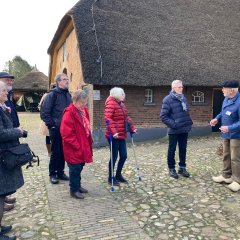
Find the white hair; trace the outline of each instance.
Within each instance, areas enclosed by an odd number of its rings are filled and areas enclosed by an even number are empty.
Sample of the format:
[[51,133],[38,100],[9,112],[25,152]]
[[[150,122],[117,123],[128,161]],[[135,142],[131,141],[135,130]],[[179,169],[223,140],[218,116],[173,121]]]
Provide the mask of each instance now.
[[233,92],[237,93],[239,89],[237,88],[232,88]]
[[122,97],[125,99],[125,93],[123,89],[119,87],[115,87],[111,89],[110,92],[110,96],[116,99],[118,99]]
[[180,83],[182,83],[182,81],[180,80],[174,80],[171,84],[172,89],[177,85]]

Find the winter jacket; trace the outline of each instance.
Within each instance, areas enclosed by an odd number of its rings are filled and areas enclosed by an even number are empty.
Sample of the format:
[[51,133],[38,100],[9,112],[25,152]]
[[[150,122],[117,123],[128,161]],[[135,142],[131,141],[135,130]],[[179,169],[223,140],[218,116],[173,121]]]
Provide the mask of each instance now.
[[[62,142],[65,161],[72,164],[89,163],[93,161],[92,156],[92,138],[91,133],[87,136],[84,126],[82,118],[72,103],[70,106],[66,108],[63,114],[60,130],[62,138]],[[89,114],[86,106],[84,110],[89,121]]]
[[[187,107],[187,111],[184,111],[180,100],[178,99],[170,92],[170,94],[166,96],[163,100],[162,106],[160,114],[160,118],[164,124],[166,124],[168,128],[168,134],[173,134],[188,133],[191,129],[191,127],[193,123],[190,116],[188,105]],[[187,102],[185,97],[184,96],[183,100],[187,106]]]
[[5,102],[6,106],[7,106],[11,108],[11,118],[13,123],[13,127],[16,128],[20,126],[18,115],[15,107],[12,101],[11,102],[11,98],[13,93],[12,91],[9,91],[7,97],[8,100]]
[[131,132],[134,132],[135,128],[130,117],[129,118],[128,113],[126,107],[123,102],[118,101],[112,97],[110,96],[106,99],[105,105],[105,109],[104,118],[105,122],[107,125],[105,136],[109,139],[109,131],[112,136],[117,133],[119,134],[117,139],[124,139],[128,136],[125,130],[125,119],[129,122],[131,123]]
[[[12,122],[10,113],[5,112],[0,106],[0,149],[6,149],[15,146],[19,144],[19,140],[22,136],[22,135],[21,131],[15,128],[13,128],[13,124]],[[12,170],[8,170],[2,162],[0,159],[0,195],[8,195],[14,192],[24,184],[24,182],[21,167],[17,167]]]
[[220,114],[216,116],[216,119],[220,122],[222,126],[228,126],[229,132],[227,133],[221,133],[221,136],[226,139],[240,139],[240,95],[238,92],[235,97],[231,99],[227,98],[224,99],[222,106],[222,110]]
[[68,90],[62,89],[57,87],[50,91],[47,95],[41,107],[41,117],[43,121],[44,121],[48,128],[56,127],[59,128],[60,126],[61,121],[63,112],[66,107],[68,107],[71,102],[71,96]]

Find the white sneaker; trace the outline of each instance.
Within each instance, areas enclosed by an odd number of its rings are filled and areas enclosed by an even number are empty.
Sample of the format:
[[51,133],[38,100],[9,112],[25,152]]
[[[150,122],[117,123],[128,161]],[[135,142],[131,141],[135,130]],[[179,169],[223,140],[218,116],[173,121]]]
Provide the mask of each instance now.
[[235,182],[233,182],[229,185],[227,187],[234,192],[236,192],[240,190],[240,184],[234,181]]
[[217,183],[221,183],[224,182],[229,184],[233,182],[232,178],[224,178],[221,174],[220,176],[214,177],[212,177],[212,180]]

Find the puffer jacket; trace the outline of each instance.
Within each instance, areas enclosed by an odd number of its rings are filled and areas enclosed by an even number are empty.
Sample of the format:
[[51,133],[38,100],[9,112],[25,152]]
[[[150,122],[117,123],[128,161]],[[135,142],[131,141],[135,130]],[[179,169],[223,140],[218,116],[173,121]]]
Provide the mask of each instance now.
[[216,116],[216,120],[217,118],[219,122],[221,122],[222,127],[223,126],[228,126],[229,132],[227,133],[222,133],[221,131],[221,136],[226,139],[240,139],[240,95],[238,92],[235,97],[231,99],[227,98],[224,99],[222,107],[222,110],[220,114]]
[[[11,119],[11,115],[5,111],[0,107],[0,149],[6,149],[15,146],[19,144],[19,138],[23,137],[22,136],[22,132],[15,128],[13,128],[13,123]],[[5,166],[1,160],[0,161],[0,195],[8,195],[14,192],[24,184],[23,176],[22,172],[21,167],[17,167],[12,170],[8,170]]]
[[124,139],[128,136],[125,130],[125,119],[131,124],[130,128],[131,132],[134,132],[135,128],[130,117],[129,118],[128,113],[126,107],[124,103],[117,100],[110,96],[106,100],[105,104],[105,108],[104,119],[107,126],[105,135],[108,139],[110,138],[109,133],[109,131],[112,136],[117,133],[118,133],[118,139]]
[[160,114],[160,118],[164,124],[166,124],[168,128],[168,134],[173,134],[188,133],[191,129],[191,127],[193,123],[189,113],[189,109],[187,105],[187,102],[185,96],[183,99],[187,107],[187,111],[184,111],[180,100],[178,99],[170,92],[170,94],[166,96],[163,100],[162,106]]
[[57,87],[50,91],[45,98],[41,107],[41,117],[42,119],[45,123],[48,128],[50,128],[55,127],[60,128],[61,121],[63,112],[65,108],[69,106],[72,101],[71,96],[68,90],[62,89]]

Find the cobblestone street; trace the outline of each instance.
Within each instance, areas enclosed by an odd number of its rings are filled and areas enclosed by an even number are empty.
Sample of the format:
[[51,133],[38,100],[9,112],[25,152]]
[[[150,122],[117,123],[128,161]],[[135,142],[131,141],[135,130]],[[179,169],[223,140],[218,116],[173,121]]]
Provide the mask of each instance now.
[[167,142],[166,138],[151,142],[136,144],[136,153],[139,164],[142,181],[139,182],[136,174],[134,157],[131,144],[128,144],[128,155],[123,174],[129,182],[128,186],[123,184],[113,192],[107,182],[107,166],[109,159],[109,148],[94,149],[94,163],[86,165],[82,174],[82,183],[89,191],[84,200],[76,200],[70,197],[68,182],[62,182],[57,185],[53,185],[49,182],[48,171],[48,163],[49,159],[45,147],[44,137],[38,134],[39,114],[20,114],[21,125],[30,132],[27,141],[40,158],[40,165],[24,171],[25,185],[14,195],[18,198],[15,209],[4,214],[4,223],[13,224],[12,233],[17,235],[19,239],[44,240],[53,239],[51,240],[64,239],[72,240],[79,239],[128,239],[193,240],[197,239],[226,240],[240,239],[240,194],[231,192],[225,185],[214,183],[211,178],[214,175],[218,175],[221,170],[222,164],[221,156],[216,155],[216,150],[222,140],[218,137],[189,138],[187,160],[187,167],[191,175],[189,179],[181,177],[177,180],[168,176],[166,161]]

